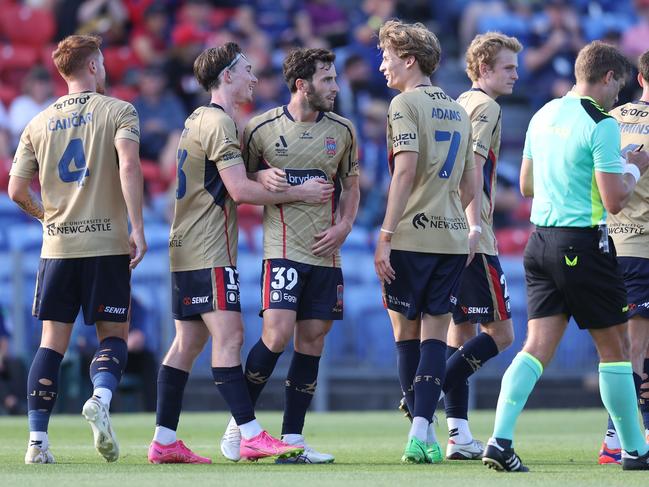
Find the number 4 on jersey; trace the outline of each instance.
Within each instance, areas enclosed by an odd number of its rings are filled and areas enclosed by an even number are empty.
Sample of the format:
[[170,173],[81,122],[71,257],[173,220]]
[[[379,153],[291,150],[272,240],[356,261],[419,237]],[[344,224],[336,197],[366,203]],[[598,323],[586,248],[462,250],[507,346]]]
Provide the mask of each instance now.
[[[90,175],[89,169],[87,167],[82,141],[80,138],[73,138],[68,144],[58,164],[59,177],[62,181],[68,183],[77,182],[79,186],[82,186],[86,177]],[[74,161],[74,168],[71,166]]]

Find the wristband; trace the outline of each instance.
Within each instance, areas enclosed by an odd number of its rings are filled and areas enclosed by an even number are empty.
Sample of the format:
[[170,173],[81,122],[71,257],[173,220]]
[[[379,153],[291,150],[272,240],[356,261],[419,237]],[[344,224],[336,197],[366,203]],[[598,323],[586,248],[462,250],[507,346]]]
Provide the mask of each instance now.
[[637,184],[641,176],[639,169],[636,165],[627,163],[624,167],[623,172],[623,174],[631,174],[635,180],[636,184]]
[[479,225],[474,225],[470,226],[470,231],[474,231],[481,234],[482,232],[482,227]]
[[392,235],[396,232],[392,231],[382,228],[380,228],[380,232],[381,232],[385,233],[389,235]]

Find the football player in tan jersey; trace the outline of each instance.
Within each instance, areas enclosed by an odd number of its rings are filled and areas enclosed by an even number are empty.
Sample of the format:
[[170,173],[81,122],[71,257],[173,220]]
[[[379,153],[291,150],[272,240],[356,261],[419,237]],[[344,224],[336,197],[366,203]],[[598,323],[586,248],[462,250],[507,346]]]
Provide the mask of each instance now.
[[[253,403],[257,400],[273,370],[280,355],[293,335],[295,348],[286,382],[282,440],[303,447],[303,455],[279,462],[328,463],[335,461],[332,455],[316,451],[305,443],[303,429],[306,412],[316,389],[319,362],[325,338],[334,320],[341,319],[343,310],[343,279],[340,264],[339,249],[350,231],[356,215],[359,200],[358,161],[355,131],[350,121],[331,112],[338,89],[333,53],[324,49],[298,49],[289,53],[283,64],[284,76],[291,93],[289,105],[270,110],[250,121],[244,133],[243,156],[250,174],[272,190],[279,191],[298,186],[314,178],[333,182],[337,190],[326,207],[295,203],[284,205],[266,205],[264,212],[264,260],[262,268],[262,305],[263,327],[262,336],[249,353],[246,364],[246,376]],[[222,451],[226,457],[237,450],[236,427],[231,421],[223,438]],[[265,162],[271,169],[257,172]]]
[[[92,426],[96,450],[110,463],[119,458],[119,447],[110,423],[109,408],[112,394],[120,380],[126,363],[130,290],[130,270],[138,264],[146,251],[142,214],[142,179],[139,157],[139,129],[137,113],[130,104],[104,95],[105,77],[100,37],[74,34],[61,41],[52,56],[57,69],[68,85],[68,93],[35,117],[24,130],[10,174],[9,195],[25,211],[43,223],[43,244],[34,301],[34,315],[43,321],[41,342],[31,367],[28,380],[28,399],[30,440],[24,463],[55,463],[48,446],[47,427],[57,395],[60,363],[68,346],[73,324],[81,307],[86,324],[96,323],[99,346],[89,370],[94,387],[93,396],[83,405],[83,414]],[[30,182],[37,172],[41,187],[42,205],[29,191]],[[127,216],[131,224],[130,238],[128,233]]]
[[252,71],[252,66],[236,43],[230,42],[222,46],[205,50],[195,60],[194,71],[197,81],[211,96],[211,104],[198,108],[187,118],[178,149],[176,203],[169,244],[172,276],[172,309],[175,320],[176,336],[159,370],[156,428],[147,459],[152,463],[211,463],[210,459],[195,454],[176,438],[184,388],[193,363],[211,335],[212,339],[212,372],[216,385],[229,407],[243,437],[237,457],[253,460],[263,457],[298,454],[303,450],[283,443],[267,434],[256,419],[241,365],[240,353],[243,340],[243,324],[241,319],[238,276],[236,268],[237,236],[236,203],[275,204],[301,200],[317,205],[330,201],[334,186],[317,180],[281,193],[268,191],[260,184],[248,179],[241,156],[239,139],[233,117],[240,106],[251,101],[257,80]]
[[[501,110],[495,98],[511,94],[517,78],[517,53],[523,49],[518,39],[494,32],[475,36],[466,53],[467,73],[472,82],[471,89],[461,94],[457,100],[466,110],[471,118],[473,133],[473,149],[480,189],[466,210],[470,231],[469,238],[474,257],[464,272],[458,294],[458,301],[453,313],[453,325],[449,328],[448,339],[446,377],[443,388],[449,436],[446,453],[448,459],[461,460],[480,459],[484,449],[482,442],[474,439],[468,425],[468,378],[490,359],[510,346],[514,337],[506,281],[499,260],[493,228],[493,212],[496,195],[496,166],[500,148],[501,130]],[[476,322],[480,325],[481,334],[476,333]]]
[[[649,176],[643,173],[626,206],[617,214],[608,213],[607,224],[616,249],[618,265],[622,272],[627,292],[630,351],[634,380],[638,394],[639,406],[645,429],[645,436],[649,439],[649,229]],[[646,150],[649,146],[649,50],[639,57],[637,81],[642,89],[642,94],[639,100],[627,103],[611,110],[610,114],[620,123],[621,147],[623,156],[630,151]],[[621,463],[621,444],[614,425],[609,415],[607,430],[599,455],[599,464]]]
[[392,323],[398,354],[398,369],[401,386],[413,418],[412,425],[402,461],[409,463],[433,463],[442,461],[442,454],[431,423],[445,375],[447,331],[460,280],[469,252],[469,230],[464,211],[476,192],[477,181],[471,136],[471,121],[466,111],[439,88],[431,85],[430,77],[439,64],[441,48],[435,35],[423,25],[388,21],[379,30],[379,46],[384,53],[380,69],[387,79],[388,86],[401,92],[391,102],[388,115],[388,138],[389,164],[392,175],[386,211],[375,253],[375,269],[383,287],[383,299]]

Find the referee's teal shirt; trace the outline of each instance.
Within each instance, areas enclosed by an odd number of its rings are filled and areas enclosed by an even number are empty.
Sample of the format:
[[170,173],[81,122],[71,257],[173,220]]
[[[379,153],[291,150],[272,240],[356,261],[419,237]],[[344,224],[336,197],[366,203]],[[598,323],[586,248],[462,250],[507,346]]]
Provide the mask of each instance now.
[[531,216],[531,222],[539,226],[560,227],[594,227],[606,219],[606,214],[596,182],[595,171],[611,173],[622,173],[624,162],[620,154],[620,134],[617,121],[602,109],[593,99],[570,92],[564,97],[550,101],[535,114],[530,122],[526,135],[524,157],[533,160],[534,194]]

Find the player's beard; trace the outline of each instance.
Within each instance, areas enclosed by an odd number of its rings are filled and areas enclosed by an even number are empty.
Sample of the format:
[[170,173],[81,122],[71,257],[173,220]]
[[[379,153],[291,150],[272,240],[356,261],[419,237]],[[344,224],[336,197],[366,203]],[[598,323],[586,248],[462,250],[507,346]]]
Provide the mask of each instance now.
[[325,96],[317,94],[311,86],[310,89],[306,91],[306,96],[309,107],[312,111],[329,112],[333,110],[333,102],[329,101]]

